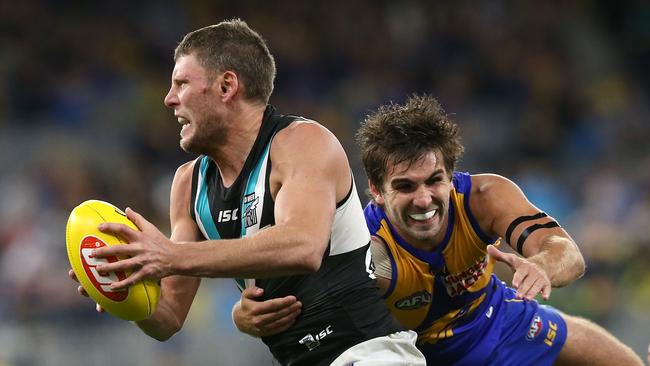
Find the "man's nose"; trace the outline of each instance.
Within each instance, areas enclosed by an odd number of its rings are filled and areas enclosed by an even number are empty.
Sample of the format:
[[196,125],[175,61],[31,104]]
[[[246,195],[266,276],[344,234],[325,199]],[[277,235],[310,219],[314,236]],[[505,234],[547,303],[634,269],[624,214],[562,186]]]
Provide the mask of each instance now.
[[414,206],[424,208],[430,207],[432,200],[432,195],[430,190],[428,189],[424,185],[420,185],[414,193],[413,202]]
[[164,99],[164,104],[168,107],[172,108],[177,105],[179,104],[178,98],[176,94],[174,94],[171,88]]

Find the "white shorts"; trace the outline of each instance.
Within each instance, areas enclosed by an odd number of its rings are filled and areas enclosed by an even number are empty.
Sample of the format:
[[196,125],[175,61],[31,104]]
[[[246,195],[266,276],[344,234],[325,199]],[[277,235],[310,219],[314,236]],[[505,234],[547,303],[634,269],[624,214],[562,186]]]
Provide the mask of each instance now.
[[385,336],[374,338],[358,344],[347,350],[334,360],[330,366],[426,366],[426,361],[423,355],[416,347],[417,333],[411,330],[398,332]]

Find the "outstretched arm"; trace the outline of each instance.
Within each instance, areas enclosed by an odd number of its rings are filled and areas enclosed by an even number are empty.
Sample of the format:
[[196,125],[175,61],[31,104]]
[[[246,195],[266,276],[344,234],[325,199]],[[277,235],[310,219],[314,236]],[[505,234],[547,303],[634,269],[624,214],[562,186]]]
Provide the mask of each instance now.
[[561,226],[552,224],[555,220],[550,216],[536,215],[542,211],[530,203],[522,191],[514,182],[497,175],[484,174],[472,176],[471,207],[481,226],[489,234],[499,236],[508,242],[513,249],[519,250],[524,258],[513,254],[500,252],[495,247],[489,247],[488,252],[492,257],[509,265],[515,272],[512,285],[517,289],[518,297],[531,299],[541,292],[544,299],[549,299],[552,287],[563,287],[583,275],[585,268],[584,260],[575,242]]

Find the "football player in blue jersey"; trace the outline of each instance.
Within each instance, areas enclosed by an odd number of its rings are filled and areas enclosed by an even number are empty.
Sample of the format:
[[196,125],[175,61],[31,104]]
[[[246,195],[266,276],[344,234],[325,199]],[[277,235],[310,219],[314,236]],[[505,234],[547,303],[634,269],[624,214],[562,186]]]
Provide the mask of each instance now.
[[[471,174],[454,171],[463,151],[458,129],[435,99],[429,96],[413,96],[403,105],[389,103],[367,118],[357,134],[373,200],[365,208],[366,221],[373,237],[373,257],[378,286],[392,314],[405,326],[418,332],[418,345],[431,365],[642,365],[641,359],[629,348],[601,327],[586,319],[565,314],[552,307],[538,303],[536,295],[548,300],[553,287],[566,286],[583,275],[586,266],[577,245],[556,220],[532,204],[517,185],[507,178],[493,174]],[[296,300],[285,298],[255,303],[255,289],[248,289],[234,310],[234,319],[239,329],[252,334],[262,335],[284,326],[296,313],[285,309]],[[511,285],[507,285],[493,273],[495,261],[506,263],[514,272]],[[509,245],[521,255],[501,252],[499,245]]]

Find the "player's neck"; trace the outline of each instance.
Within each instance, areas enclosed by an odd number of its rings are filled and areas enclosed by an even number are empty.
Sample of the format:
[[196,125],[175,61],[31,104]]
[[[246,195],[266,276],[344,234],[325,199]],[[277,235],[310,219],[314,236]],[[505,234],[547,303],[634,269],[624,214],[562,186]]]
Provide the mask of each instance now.
[[225,143],[219,145],[214,153],[209,155],[216,163],[220,171],[224,186],[228,187],[234,182],[239,175],[248,156],[255,142],[260,130],[265,109],[265,105],[253,105],[245,103],[240,103],[233,112],[226,122],[228,127],[227,135]]

